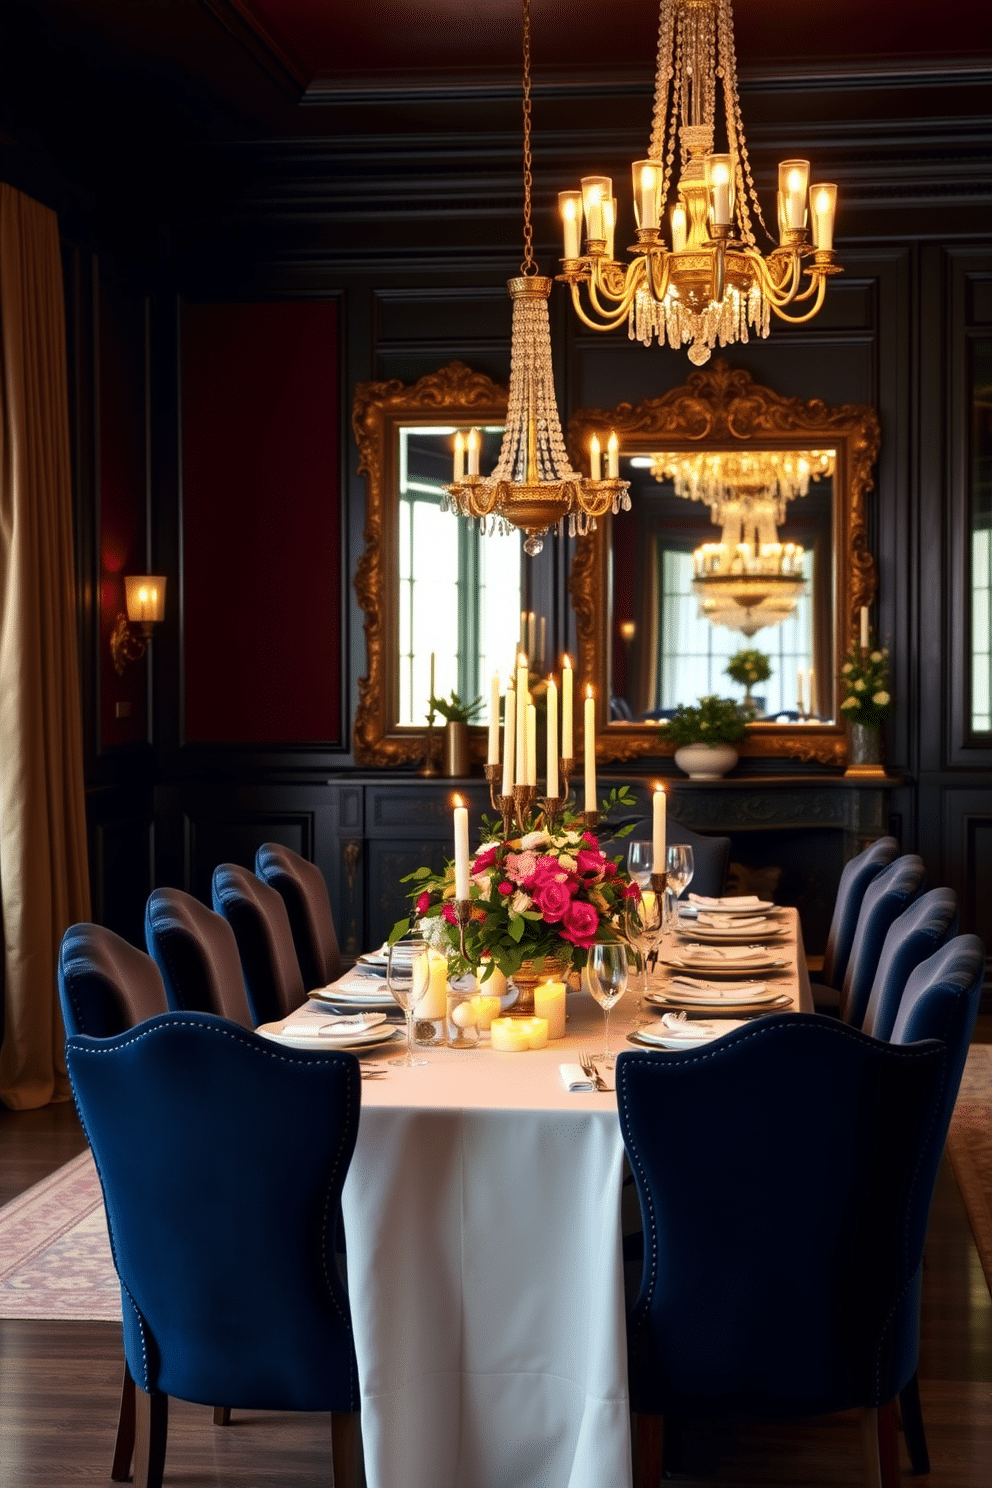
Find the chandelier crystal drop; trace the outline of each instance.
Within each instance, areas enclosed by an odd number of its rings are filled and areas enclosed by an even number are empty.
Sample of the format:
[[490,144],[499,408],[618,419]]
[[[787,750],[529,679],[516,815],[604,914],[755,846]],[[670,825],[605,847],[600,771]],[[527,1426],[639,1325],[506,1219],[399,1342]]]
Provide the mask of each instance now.
[[[649,346],[654,338],[675,348],[688,344],[690,361],[699,366],[708,360],[714,345],[749,341],[749,328],[767,338],[773,313],[792,324],[811,320],[822,306],[828,276],[842,271],[834,262],[832,237],[837,188],[832,182],[809,186],[809,162],[794,159],[779,165],[778,243],[765,257],[755,243],[755,222],[768,234],[754,184],[741,118],[730,0],[661,0],[653,126],[647,159],[632,164],[636,243],[627,266],[613,257],[617,207],[609,177],[584,177],[580,190],[558,193],[565,234],[562,280],[570,285],[574,308],[585,326],[609,331],[628,321],[629,336]],[[722,93],[722,127],[727,149],[715,152],[718,92]],[[588,312],[582,304],[581,285],[587,285]],[[785,311],[793,306],[809,306],[796,315]],[[583,223],[585,228],[585,255],[580,251]],[[661,235],[667,218],[670,243]]]
[[[446,487],[443,508],[477,520],[484,531],[507,532],[516,527],[526,532],[524,551],[532,557],[542,550],[544,534],[553,527],[561,534],[567,517],[570,536],[594,530],[598,516],[630,509],[629,482],[618,479],[615,444],[612,440],[606,479],[586,479],[571,467],[565,449],[555,397],[548,306],[553,280],[539,275],[533,255],[531,204],[530,0],[523,0],[524,256],[520,276],[507,281],[513,305],[511,363],[507,417],[498,463],[487,478],[478,473],[478,431],[470,431],[467,448],[456,438],[453,481]],[[592,475],[600,475],[594,461]]]
[[811,481],[832,477],[835,469],[835,451],[802,450],[785,451],[658,452],[650,456],[651,475],[659,482],[672,481],[676,495],[682,498],[704,502],[709,505],[714,523],[722,525],[722,508],[727,501],[772,503],[776,522],[784,521],[786,502],[806,495]]

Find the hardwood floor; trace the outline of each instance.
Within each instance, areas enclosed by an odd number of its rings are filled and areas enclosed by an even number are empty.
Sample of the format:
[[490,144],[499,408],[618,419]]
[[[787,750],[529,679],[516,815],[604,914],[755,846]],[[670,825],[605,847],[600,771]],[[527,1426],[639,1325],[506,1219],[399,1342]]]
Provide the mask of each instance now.
[[[115,1324],[0,1320],[0,1488],[65,1488],[68,1484],[109,1483],[122,1360],[119,1326]],[[902,1477],[935,1488],[988,1488],[992,1476],[992,1303],[953,1176],[945,1161],[938,1184],[927,1243],[923,1300],[920,1388],[933,1469],[928,1479],[912,1479],[903,1452]],[[166,1482],[196,1488],[326,1488],[330,1481],[330,1416],[236,1412],[228,1428],[213,1427],[211,1410],[176,1401],[171,1407]],[[744,1427],[718,1441],[721,1461],[710,1480],[727,1488],[862,1488],[859,1422],[853,1414],[808,1423]],[[0,1108],[0,1203],[5,1202],[80,1152],[85,1144],[73,1106],[66,1104],[18,1114]],[[982,1017],[976,1038],[992,1042],[992,1016]]]

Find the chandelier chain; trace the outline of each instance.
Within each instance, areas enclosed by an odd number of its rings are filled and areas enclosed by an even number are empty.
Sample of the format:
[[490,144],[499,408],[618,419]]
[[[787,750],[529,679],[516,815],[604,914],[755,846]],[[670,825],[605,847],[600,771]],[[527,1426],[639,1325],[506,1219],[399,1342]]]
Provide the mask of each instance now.
[[532,275],[538,273],[533,253],[532,203],[531,100],[530,13],[530,0],[522,0],[523,14],[523,171],[524,193],[524,259],[520,266],[522,275]]

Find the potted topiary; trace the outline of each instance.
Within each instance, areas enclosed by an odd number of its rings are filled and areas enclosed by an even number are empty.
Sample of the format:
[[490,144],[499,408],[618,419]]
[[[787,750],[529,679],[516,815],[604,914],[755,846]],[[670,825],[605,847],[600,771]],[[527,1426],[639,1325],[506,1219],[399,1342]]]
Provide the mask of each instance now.
[[429,700],[430,716],[432,720],[434,713],[440,713],[446,720],[444,751],[444,775],[449,778],[462,777],[469,775],[470,763],[468,740],[468,723],[476,716],[483,706],[483,700],[481,696],[470,702],[465,701],[453,690],[449,699],[439,699],[432,694]]
[[680,705],[665,727],[665,737],[676,745],[675,762],[692,779],[719,779],[737,763],[738,753],[734,746],[746,734],[746,719],[739,704],[732,699],[712,695],[700,698],[697,706]]
[[735,682],[745,687],[746,693],[742,706],[749,717],[756,717],[759,711],[757,700],[752,698],[752,687],[766,681],[770,678],[772,670],[769,657],[756,648],[744,648],[734,654],[729,660],[725,669],[726,674]]

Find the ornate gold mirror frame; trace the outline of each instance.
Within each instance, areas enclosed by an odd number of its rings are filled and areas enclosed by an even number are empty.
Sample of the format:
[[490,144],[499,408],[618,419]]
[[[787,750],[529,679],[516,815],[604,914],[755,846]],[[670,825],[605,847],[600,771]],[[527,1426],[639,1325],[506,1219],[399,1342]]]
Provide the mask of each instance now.
[[[367,476],[365,550],[357,566],[354,585],[364,618],[367,652],[367,675],[359,680],[359,702],[353,729],[354,758],[361,766],[398,767],[424,758],[426,727],[398,726],[398,650],[399,646],[398,583],[398,430],[405,425],[493,424],[506,421],[507,390],[457,360],[409,385],[398,381],[361,383],[355,388],[352,425],[360,454],[359,471]],[[472,758],[485,759],[485,729],[471,729]]]
[[[867,405],[830,406],[819,400],[790,399],[755,383],[748,372],[719,359],[690,375],[686,383],[662,396],[608,410],[577,410],[568,424],[569,455],[577,470],[585,466],[591,433],[598,433],[602,446],[615,428],[622,455],[660,450],[829,448],[836,449],[833,506],[834,600],[833,635],[834,673],[855,634],[861,605],[870,605],[876,592],[876,567],[867,545],[866,502],[879,445],[879,427],[875,410]],[[605,762],[673,753],[657,724],[608,724],[608,648],[611,617],[610,564],[611,518],[605,519],[595,532],[578,541],[569,586],[576,617],[580,684],[593,683],[599,702],[597,757]],[[752,722],[738,752],[746,755],[790,757],[836,765],[847,760],[846,730],[841,720],[839,682],[834,681],[834,723],[796,725]]]

